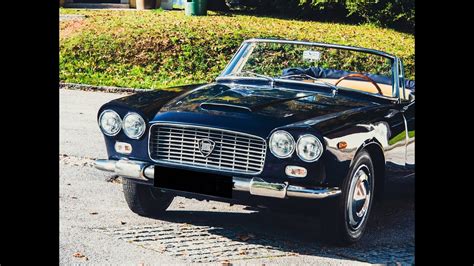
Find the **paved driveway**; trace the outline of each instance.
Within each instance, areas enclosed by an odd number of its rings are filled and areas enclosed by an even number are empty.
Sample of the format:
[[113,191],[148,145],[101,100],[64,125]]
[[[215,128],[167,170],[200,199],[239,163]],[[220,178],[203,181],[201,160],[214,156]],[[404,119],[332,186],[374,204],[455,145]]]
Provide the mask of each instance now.
[[261,264],[345,264],[398,262],[409,263],[414,262],[414,177],[401,180],[389,180],[386,200],[374,206],[366,235],[360,243],[344,248],[327,246],[321,242],[319,230],[313,230],[320,224],[317,215],[311,216],[302,213],[290,215],[269,211],[259,212],[240,205],[232,205],[216,202],[204,202],[176,197],[163,220],[140,217],[130,212],[122,196],[121,180],[92,167],[92,159],[106,157],[103,139],[96,122],[97,109],[105,102],[125,95],[107,93],[60,90],[60,263],[65,264],[77,263],[146,264],[181,264],[204,263]]

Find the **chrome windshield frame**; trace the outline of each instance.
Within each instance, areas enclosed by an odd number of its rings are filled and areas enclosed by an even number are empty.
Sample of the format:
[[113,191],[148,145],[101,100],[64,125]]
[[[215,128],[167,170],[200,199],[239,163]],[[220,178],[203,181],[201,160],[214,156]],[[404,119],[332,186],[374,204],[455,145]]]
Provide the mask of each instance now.
[[391,98],[396,98],[400,101],[404,96],[404,92],[401,93],[400,91],[404,84],[399,83],[404,81],[404,72],[401,60],[396,56],[382,51],[360,47],[316,42],[311,42],[290,40],[268,39],[255,38],[243,41],[238,50],[216,80],[222,79],[227,75],[229,75],[239,62],[242,56],[246,53],[248,53],[248,48],[252,46],[252,44],[259,43],[278,43],[285,44],[306,45],[327,48],[331,48],[362,52],[381,56],[390,59],[392,63],[392,96],[387,96]]

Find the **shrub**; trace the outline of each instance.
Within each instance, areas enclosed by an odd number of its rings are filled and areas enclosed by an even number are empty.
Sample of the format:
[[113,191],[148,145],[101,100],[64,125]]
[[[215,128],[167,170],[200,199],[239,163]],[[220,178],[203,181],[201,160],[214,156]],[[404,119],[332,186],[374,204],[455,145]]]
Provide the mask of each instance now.
[[243,5],[254,8],[260,12],[265,13],[273,13],[291,15],[325,21],[330,20],[335,20],[349,22],[367,22],[382,26],[387,26],[410,31],[413,31],[415,24],[415,7],[414,0],[240,0]]
[[373,23],[383,26],[395,26],[401,28],[414,28],[415,24],[415,7],[414,0],[346,0],[346,7],[349,12],[349,15],[356,14],[364,19],[366,22]]

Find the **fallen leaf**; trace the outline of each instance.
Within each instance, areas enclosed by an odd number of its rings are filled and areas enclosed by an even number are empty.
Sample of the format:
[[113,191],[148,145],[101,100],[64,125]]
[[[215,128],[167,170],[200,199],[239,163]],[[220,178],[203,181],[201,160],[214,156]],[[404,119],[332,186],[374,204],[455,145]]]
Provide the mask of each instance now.
[[81,258],[85,260],[88,260],[88,258],[84,255],[79,252],[77,252],[73,254],[73,257],[77,258]]
[[120,176],[116,175],[113,175],[109,177],[106,180],[106,182],[121,184],[122,182]]
[[231,266],[232,265],[229,260],[225,260],[221,262],[221,265],[224,266]]
[[97,215],[99,213],[97,212],[92,212],[89,214],[93,215]]

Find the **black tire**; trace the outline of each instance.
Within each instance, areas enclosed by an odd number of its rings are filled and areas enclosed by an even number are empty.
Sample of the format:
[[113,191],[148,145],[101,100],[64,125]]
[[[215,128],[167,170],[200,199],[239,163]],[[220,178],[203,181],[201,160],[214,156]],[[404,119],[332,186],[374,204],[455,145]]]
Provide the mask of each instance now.
[[157,217],[165,212],[173,200],[174,196],[170,193],[165,193],[154,187],[153,186],[141,184],[125,178],[123,178],[123,190],[126,201],[130,210],[137,214],[141,216],[150,217]]
[[[374,200],[374,169],[371,157],[365,150],[357,154],[351,167],[348,175],[344,180],[341,187],[342,191],[341,195],[328,200],[324,206],[322,217],[322,233],[327,241],[339,245],[348,245],[359,241],[363,236],[370,214],[371,207]],[[363,176],[366,174],[366,178]],[[349,208],[351,206],[354,208]]]

